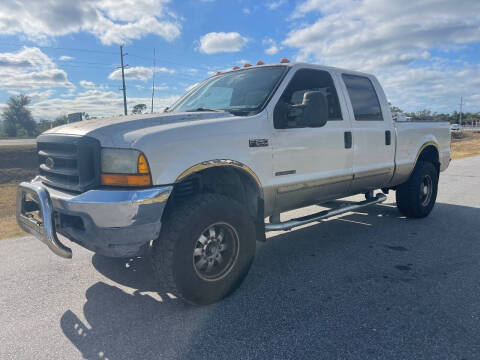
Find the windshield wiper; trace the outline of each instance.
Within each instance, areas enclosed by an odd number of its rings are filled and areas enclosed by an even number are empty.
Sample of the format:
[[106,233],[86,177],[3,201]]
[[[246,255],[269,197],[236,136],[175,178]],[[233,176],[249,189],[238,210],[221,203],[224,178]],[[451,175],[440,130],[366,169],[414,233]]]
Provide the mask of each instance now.
[[212,109],[201,107],[197,107],[199,108],[193,109],[185,110],[185,112],[225,112],[224,110],[216,109]]

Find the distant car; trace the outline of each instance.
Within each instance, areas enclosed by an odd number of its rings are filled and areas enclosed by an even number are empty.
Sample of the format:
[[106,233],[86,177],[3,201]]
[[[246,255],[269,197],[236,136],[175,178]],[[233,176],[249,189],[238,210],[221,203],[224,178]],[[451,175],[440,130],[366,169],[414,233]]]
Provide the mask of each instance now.
[[461,128],[459,124],[451,124],[451,127],[450,127],[452,131],[460,130]]

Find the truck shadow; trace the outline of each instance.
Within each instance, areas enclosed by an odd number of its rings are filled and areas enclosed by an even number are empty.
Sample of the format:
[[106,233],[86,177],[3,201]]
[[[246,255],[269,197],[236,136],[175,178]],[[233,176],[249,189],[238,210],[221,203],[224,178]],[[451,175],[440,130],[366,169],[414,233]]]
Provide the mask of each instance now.
[[[454,294],[440,294],[439,286],[448,286],[474,260],[477,264],[480,244],[472,238],[480,233],[480,209],[439,203],[430,217],[420,220],[403,219],[393,204],[371,206],[358,212],[269,238],[265,244],[259,244],[256,259],[248,277],[238,291],[220,303],[204,307],[188,305],[166,292],[154,281],[149,258],[111,259],[94,254],[92,261],[95,268],[108,279],[110,284],[99,281],[87,290],[83,313],[78,316],[69,310],[62,316],[60,324],[65,335],[86,359],[243,358],[391,358],[400,353],[406,358],[419,356],[419,350],[432,357],[444,355],[461,344],[469,343],[472,353],[479,350],[474,334],[478,329],[461,297]],[[478,285],[471,276],[461,287],[462,296],[480,296]],[[467,352],[452,357],[471,357]]]

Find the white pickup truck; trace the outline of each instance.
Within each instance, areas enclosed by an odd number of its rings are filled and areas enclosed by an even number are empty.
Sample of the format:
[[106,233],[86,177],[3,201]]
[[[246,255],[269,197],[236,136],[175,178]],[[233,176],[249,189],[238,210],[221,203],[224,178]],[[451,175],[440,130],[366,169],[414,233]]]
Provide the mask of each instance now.
[[[44,242],[58,255],[70,259],[72,251],[59,240],[58,234],[91,250],[107,256],[124,257],[150,252],[155,273],[161,277],[174,294],[194,303],[207,304],[220,300],[235,289],[247,274],[255,253],[256,241],[265,241],[265,231],[284,230],[386,200],[383,193],[373,194],[374,190],[396,190],[397,207],[404,216],[415,218],[427,217],[435,204],[439,173],[446,169],[450,160],[450,132],[448,122],[393,122],[386,97],[377,79],[371,75],[324,66],[285,62],[280,64],[251,66],[215,75],[201,83],[161,114],[131,116],[85,121],[54,128],[38,137],[39,176],[19,186],[17,201],[17,219],[20,226]],[[280,221],[279,213],[360,193],[365,193],[365,200],[353,205],[336,208],[285,222]]]

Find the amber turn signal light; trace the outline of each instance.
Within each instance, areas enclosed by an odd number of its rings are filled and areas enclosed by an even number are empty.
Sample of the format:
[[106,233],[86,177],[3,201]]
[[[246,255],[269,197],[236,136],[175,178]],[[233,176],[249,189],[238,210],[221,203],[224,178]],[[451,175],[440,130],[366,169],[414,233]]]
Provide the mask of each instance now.
[[148,163],[144,155],[142,154],[140,154],[138,159],[138,163],[137,167],[139,175],[140,174],[150,174],[150,171]]
[[101,174],[101,181],[102,185],[119,186],[150,186],[151,182],[150,175],[140,175],[136,174],[132,175],[120,174]]

